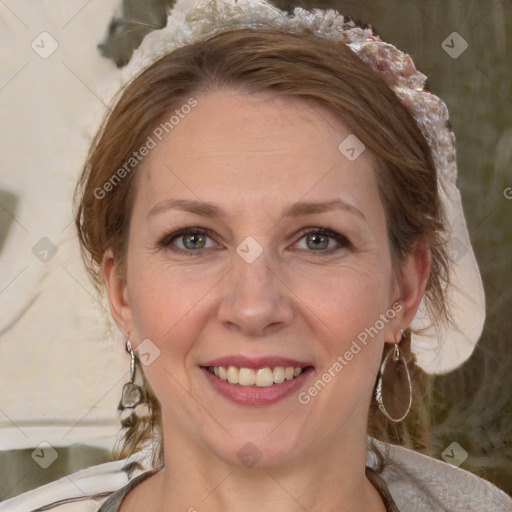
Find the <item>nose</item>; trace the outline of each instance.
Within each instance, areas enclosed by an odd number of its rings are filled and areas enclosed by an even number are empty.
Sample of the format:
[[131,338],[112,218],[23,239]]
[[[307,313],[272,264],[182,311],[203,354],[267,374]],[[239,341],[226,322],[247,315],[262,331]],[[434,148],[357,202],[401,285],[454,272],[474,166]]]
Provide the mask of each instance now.
[[291,299],[293,294],[286,285],[282,270],[276,262],[272,261],[268,250],[264,249],[262,253],[252,262],[247,261],[236,252],[233,257],[233,267],[223,280],[224,283],[222,301],[217,314],[218,320],[232,330],[239,330],[241,334],[254,337],[267,335],[288,325],[292,322],[294,315],[293,303]]

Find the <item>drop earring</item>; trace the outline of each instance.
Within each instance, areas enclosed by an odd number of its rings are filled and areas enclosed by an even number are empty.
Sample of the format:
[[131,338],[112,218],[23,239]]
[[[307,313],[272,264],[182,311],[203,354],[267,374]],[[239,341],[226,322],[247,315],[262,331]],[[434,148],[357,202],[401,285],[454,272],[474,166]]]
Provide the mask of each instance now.
[[[131,358],[130,363],[130,382],[127,382],[123,387],[121,399],[117,409],[121,411],[121,425],[126,428],[134,426],[138,420],[134,410],[136,406],[146,401],[145,392],[143,388],[135,384],[136,364],[136,357],[129,340],[126,342],[126,349],[129,353]],[[125,410],[129,410],[126,414]]]
[[[396,342],[393,349],[388,352],[381,364],[375,395],[376,400],[380,411],[390,420],[394,422],[400,422],[406,417],[410,410],[412,402],[412,386],[408,366],[402,351]],[[404,338],[404,332],[401,328],[401,342]]]

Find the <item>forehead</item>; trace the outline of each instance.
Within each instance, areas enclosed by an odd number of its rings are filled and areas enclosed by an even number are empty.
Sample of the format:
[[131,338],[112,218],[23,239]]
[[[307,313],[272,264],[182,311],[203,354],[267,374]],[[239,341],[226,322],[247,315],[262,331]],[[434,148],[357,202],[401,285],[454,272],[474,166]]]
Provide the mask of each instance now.
[[[157,202],[173,197],[184,197],[224,204],[227,209],[245,209],[248,205],[290,203],[303,198],[312,200],[342,197],[370,207],[379,201],[374,172],[375,161],[370,152],[365,150],[356,158],[347,158],[358,154],[362,149],[349,128],[324,107],[301,98],[278,98],[265,93],[245,95],[230,90],[220,90],[195,97],[197,105],[180,116],[175,116],[159,140],[153,135],[156,145],[144,160],[138,174],[136,207],[149,209]],[[346,153],[346,145],[354,147],[354,151]],[[171,112],[163,122],[171,118]]]

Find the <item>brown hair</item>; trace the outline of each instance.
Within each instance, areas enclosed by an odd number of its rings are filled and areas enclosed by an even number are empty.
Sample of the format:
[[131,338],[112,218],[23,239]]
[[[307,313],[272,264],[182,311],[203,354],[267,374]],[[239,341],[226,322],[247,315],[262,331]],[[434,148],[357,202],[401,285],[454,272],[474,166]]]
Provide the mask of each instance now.
[[[317,37],[306,29],[299,35],[277,30],[234,29],[216,35],[204,41],[180,48],[162,57],[121,91],[118,101],[94,139],[76,190],[76,224],[85,264],[97,287],[101,288],[101,263],[104,252],[109,248],[113,250],[116,267],[121,276],[125,276],[125,259],[128,230],[135,187],[133,183],[135,172],[128,173],[110,190],[106,199],[98,199],[97,192],[145,141],[162,117],[183,105],[193,96],[222,88],[248,93],[270,93],[280,97],[299,97],[309,102],[326,107],[348,126],[377,159],[376,178],[386,213],[389,242],[394,268],[397,273],[417,236],[424,236],[431,250],[431,270],[425,294],[432,318],[448,319],[443,287],[448,277],[447,255],[443,245],[443,216],[438,195],[436,172],[428,144],[411,115],[388,86],[342,42]],[[416,395],[413,410],[401,424],[390,423],[372,404],[369,419],[369,434],[379,439],[422,449],[427,444],[428,415],[420,402],[427,385],[426,375],[411,363]],[[158,401],[153,397],[153,411],[149,418],[128,430],[120,456],[127,456],[149,437],[160,421]],[[410,335],[401,346],[410,360]],[[161,443],[154,458],[163,457]]]

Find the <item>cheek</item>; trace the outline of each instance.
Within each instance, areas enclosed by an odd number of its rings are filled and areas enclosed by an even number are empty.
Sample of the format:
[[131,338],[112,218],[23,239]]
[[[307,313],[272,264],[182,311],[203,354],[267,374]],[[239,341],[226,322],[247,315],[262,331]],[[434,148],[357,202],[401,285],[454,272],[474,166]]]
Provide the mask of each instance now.
[[[347,258],[346,262],[342,265],[325,268],[318,267],[310,267],[299,275],[295,274],[295,281],[293,285],[293,291],[304,309],[304,314],[306,318],[316,319],[318,324],[325,332],[326,339],[333,340],[332,344],[339,345],[353,339],[362,330],[374,324],[380,314],[385,313],[390,306],[389,302],[390,261],[374,257],[374,253],[366,256]],[[306,313],[308,307],[311,311]]]
[[201,326],[199,319],[208,303],[208,298],[214,294],[214,286],[219,276],[212,270],[193,268],[167,263],[139,254],[134,254],[128,274],[129,290],[135,331],[140,339],[150,338],[162,350],[171,350],[176,353],[184,349],[188,340],[194,339]]
[[315,389],[305,389],[306,394],[311,391],[311,396],[319,395],[317,403],[327,408],[332,407],[332,401],[337,402],[343,396],[343,410],[352,410],[361,397],[366,397],[372,391],[380,364],[384,340],[385,327],[388,321],[381,321],[391,306],[388,302],[387,275],[384,271],[380,274],[375,272],[345,272],[333,273],[330,280],[325,280],[322,294],[318,289],[314,297],[310,292],[309,300],[318,304],[315,313],[318,320],[314,333],[323,354],[316,378],[329,383],[327,392],[317,393]]
[[368,397],[373,388],[380,363],[384,338],[385,324],[381,319],[390,306],[388,298],[389,269],[385,261],[375,261],[370,265],[339,269],[329,272],[329,279],[316,276],[317,287],[310,282],[304,285],[303,294],[309,293],[307,302],[312,305],[315,314],[307,316],[317,323],[311,329],[321,348],[318,352],[323,354],[316,378],[328,383],[328,391],[319,393],[322,386],[306,389],[307,396],[315,398],[317,406],[329,408],[343,397],[343,410],[352,410],[361,397]]

